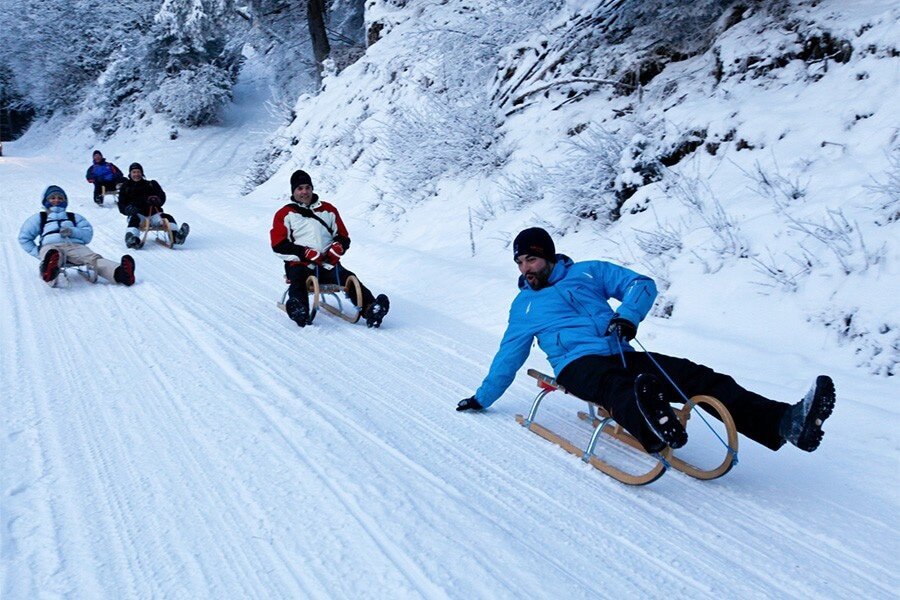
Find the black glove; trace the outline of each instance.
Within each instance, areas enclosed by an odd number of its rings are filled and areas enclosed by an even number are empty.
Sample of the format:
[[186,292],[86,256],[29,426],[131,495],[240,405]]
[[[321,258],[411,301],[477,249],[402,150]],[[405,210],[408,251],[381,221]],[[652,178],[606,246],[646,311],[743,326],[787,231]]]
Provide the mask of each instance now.
[[131,217],[137,214],[139,209],[134,205],[130,204],[121,207],[120,212],[126,216]]
[[460,401],[457,406],[456,411],[460,412],[469,411],[478,411],[483,410],[482,406],[477,400],[474,395],[471,397],[467,398]]
[[615,335],[627,341],[631,340],[636,336],[637,326],[628,320],[616,315],[610,321],[605,335]]

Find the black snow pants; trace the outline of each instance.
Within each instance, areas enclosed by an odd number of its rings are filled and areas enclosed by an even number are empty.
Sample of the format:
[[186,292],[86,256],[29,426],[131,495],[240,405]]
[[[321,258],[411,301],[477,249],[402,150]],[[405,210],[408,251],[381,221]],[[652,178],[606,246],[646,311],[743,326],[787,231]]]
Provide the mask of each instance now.
[[[683,399],[652,362],[647,354],[642,352],[625,352],[625,367],[620,356],[589,355],[575,360],[563,369],[556,379],[569,392],[582,399],[599,405],[606,409],[620,425],[642,442],[655,442],[656,438],[646,423],[636,403],[634,391],[634,382],[638,374],[647,373],[655,375],[662,386],[664,395],[669,402],[684,403]],[[657,361],[689,399],[696,395],[710,395],[720,400],[730,412],[738,431],[747,437],[773,450],[778,449],[785,443],[779,432],[779,423],[789,404],[772,400],[743,388],[731,377],[686,359],[652,353],[652,357]]]
[[[307,278],[311,275],[316,275],[321,285],[334,284],[343,286],[348,278],[356,274],[345,268],[339,263],[329,270],[323,267],[310,267],[298,262],[285,262],[285,273],[290,283],[288,297],[299,299],[309,309],[309,300],[306,285]],[[374,300],[374,294],[360,281],[360,286],[362,294],[362,309],[366,309]]]

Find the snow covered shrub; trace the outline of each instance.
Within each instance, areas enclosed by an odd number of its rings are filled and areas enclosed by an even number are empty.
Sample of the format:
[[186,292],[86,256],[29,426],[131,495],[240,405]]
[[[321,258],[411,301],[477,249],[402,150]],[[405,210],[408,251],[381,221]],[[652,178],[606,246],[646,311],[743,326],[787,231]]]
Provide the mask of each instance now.
[[650,231],[635,229],[635,240],[639,248],[647,255],[656,257],[677,254],[683,249],[682,234],[679,227],[667,224],[657,222],[656,228]]
[[191,127],[203,125],[217,122],[223,107],[231,100],[233,80],[230,72],[211,64],[202,64],[181,70],[176,75],[165,78],[149,99],[155,110],[170,117],[174,122]]
[[502,164],[504,157],[497,144],[496,127],[493,111],[483,95],[475,94],[466,99],[449,97],[422,95],[419,105],[397,108],[391,121],[380,128],[378,135],[380,143],[376,153],[388,166],[393,194],[401,198],[407,198],[414,204],[432,193],[438,180],[444,176],[465,171],[470,172]]
[[787,177],[781,174],[776,163],[774,173],[770,173],[757,161],[755,165],[755,171],[750,177],[755,183],[756,191],[759,195],[789,202],[803,198],[807,193],[808,181],[801,183],[799,176],[792,178]]
[[756,256],[751,256],[750,259],[756,271],[766,278],[760,282],[753,282],[758,285],[782,290],[786,292],[794,292],[798,289],[800,280],[811,272],[813,265],[812,258],[804,249],[799,257],[786,252],[785,257],[793,266],[784,266],[778,263],[771,250],[767,249],[768,257],[764,260]]
[[841,209],[827,209],[824,218],[817,220],[797,218],[790,213],[785,204],[776,202],[776,209],[788,222],[789,228],[804,235],[804,240],[798,244],[806,256],[806,262],[813,266],[814,256],[819,258],[821,264],[821,252],[808,251],[803,243],[814,243],[834,256],[843,274],[848,275],[855,272],[861,273],[882,262],[886,253],[886,245],[883,244],[875,250],[870,250],[867,246],[862,232],[856,222],[851,222]]
[[[727,213],[707,182],[697,177],[687,177],[670,171],[666,181],[666,192],[680,202],[714,234],[715,242],[711,248],[718,257],[719,266],[712,266],[701,258],[709,270],[716,271],[721,265],[721,261],[728,257],[748,258],[750,246],[734,219]],[[695,255],[700,257],[696,250]]]
[[618,219],[622,201],[619,191],[625,186],[631,184],[631,179],[635,172],[630,168],[623,168],[623,160],[631,160],[639,151],[640,143],[632,147],[633,152],[625,152],[629,145],[626,137],[599,127],[590,127],[581,134],[566,143],[564,161],[547,170],[548,192],[554,196],[564,214],[581,219],[599,220],[603,223],[610,223]]
[[[569,3],[571,13],[558,20],[551,30],[542,30],[510,48],[497,70],[493,86],[493,101],[508,114],[521,109],[537,92],[554,98],[559,105],[574,101],[604,87],[612,86],[618,93],[629,94],[646,85],[672,62],[681,61],[704,52],[711,46],[720,27],[720,20],[737,2],[722,0],[626,0],[614,2],[595,0],[591,2]],[[745,8],[762,2],[752,1],[741,3]]]
[[876,180],[875,184],[866,187],[881,198],[880,205],[877,209],[879,224],[886,224],[900,221],[900,143],[888,151],[889,167],[884,181]]
[[808,321],[820,323],[837,335],[838,341],[841,345],[850,345],[857,357],[857,366],[866,368],[870,373],[887,377],[896,375],[900,364],[900,323],[886,320],[884,315],[874,315],[869,311],[856,307],[845,309],[831,307],[809,318]]

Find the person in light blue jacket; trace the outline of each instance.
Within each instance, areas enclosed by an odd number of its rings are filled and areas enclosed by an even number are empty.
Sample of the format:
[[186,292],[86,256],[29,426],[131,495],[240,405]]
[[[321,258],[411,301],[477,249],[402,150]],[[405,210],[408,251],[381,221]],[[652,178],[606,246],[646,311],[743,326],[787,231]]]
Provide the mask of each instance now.
[[[560,384],[577,397],[602,406],[650,452],[659,452],[667,446],[681,447],[688,438],[669,403],[684,401],[671,383],[659,374],[649,354],[635,351],[628,342],[636,336],[637,328],[653,306],[657,293],[653,279],[604,260],[576,262],[563,254],[557,254],[551,236],[541,228],[529,228],[517,234],[512,251],[520,272],[519,293],[511,305],[508,326],[485,379],[474,395],[457,403],[457,411],[482,411],[501,397],[528,356],[534,338],[545,353]],[[775,451],[788,441],[809,453],[817,448],[823,436],[822,423],[832,412],[835,400],[834,384],[828,376],[819,376],[805,397],[794,405],[769,399],[740,387],[733,378],[682,358],[652,352],[652,357],[669,375],[675,384],[689,397],[702,394],[717,397],[730,412],[740,433]],[[621,302],[615,312],[609,304],[611,298]]]
[[51,185],[43,192],[42,203],[45,209],[26,220],[21,227],[18,239],[21,246],[27,253],[41,260],[40,273],[43,280],[54,286],[61,269],[69,265],[73,266],[90,265],[101,276],[108,280],[128,286],[134,283],[135,261],[130,255],[123,255],[119,264],[104,258],[86,246],[92,240],[93,228],[82,215],[66,211],[68,200],[65,191],[59,186]]

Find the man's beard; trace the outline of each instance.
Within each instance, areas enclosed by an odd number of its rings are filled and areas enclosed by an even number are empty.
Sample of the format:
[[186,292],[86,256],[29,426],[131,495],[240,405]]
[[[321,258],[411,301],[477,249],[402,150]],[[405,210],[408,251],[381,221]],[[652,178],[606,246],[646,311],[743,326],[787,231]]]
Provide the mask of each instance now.
[[532,289],[537,290],[547,287],[552,268],[549,262],[544,268],[532,274],[533,279],[529,279],[526,275],[526,280],[532,288]]

